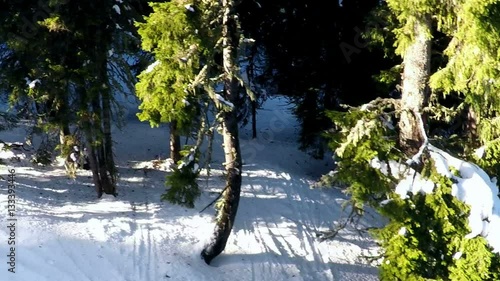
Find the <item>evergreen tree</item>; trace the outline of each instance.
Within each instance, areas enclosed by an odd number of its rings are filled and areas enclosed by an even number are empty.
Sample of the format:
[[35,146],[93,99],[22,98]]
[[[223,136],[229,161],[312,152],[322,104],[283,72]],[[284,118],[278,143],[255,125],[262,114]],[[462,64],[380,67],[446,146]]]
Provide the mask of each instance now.
[[[438,171],[435,154],[440,152],[430,145],[427,128],[429,118],[440,118],[448,113],[429,110],[428,103],[431,89],[436,95],[440,90],[460,92],[465,98],[465,102],[491,124],[478,126],[479,136],[495,139],[494,124],[486,118],[498,109],[497,98],[488,92],[496,85],[497,65],[493,63],[496,52],[492,46],[499,43],[497,35],[491,36],[487,33],[500,26],[495,16],[500,7],[497,2],[463,1],[387,1],[387,6],[396,18],[398,27],[392,30],[396,36],[397,52],[403,58],[402,99],[377,99],[359,108],[351,108],[347,113],[333,112],[329,115],[338,126],[339,133],[330,135],[332,140],[331,145],[340,158],[336,179],[351,184],[348,190],[352,194],[353,207],[362,209],[365,204],[371,205],[389,219],[389,224],[373,232],[383,248],[381,270],[381,280],[495,280],[500,277],[499,256],[486,241],[487,234],[467,235],[471,230],[468,224],[470,209],[453,195],[456,183],[454,177],[467,177],[454,169],[447,167],[454,176],[447,177]],[[432,43],[437,30],[446,35],[449,43],[445,53],[448,57],[443,68],[433,74],[431,63]],[[414,173],[412,185],[418,186],[418,181],[430,181],[432,192],[411,192],[402,197],[400,187],[406,185],[398,173]],[[498,200],[497,192],[493,192],[492,197],[483,200]]]
[[240,195],[242,176],[242,161],[239,141],[238,130],[237,110],[234,106],[238,99],[238,72],[237,57],[239,41],[239,28],[236,11],[236,1],[230,0],[223,0],[220,8],[222,12],[222,40],[223,78],[222,78],[224,90],[223,101],[230,104],[231,108],[223,111],[221,115],[223,130],[223,142],[225,158],[226,185],[221,199],[217,205],[217,217],[216,224],[212,240],[203,250],[201,254],[207,264],[209,263],[224,250],[234,222],[238,208]]
[[[500,4],[495,1],[470,1],[459,1],[460,5],[454,8],[456,15],[451,19],[453,24],[448,28],[451,39],[444,53],[448,62],[445,66],[432,75],[430,83],[431,87],[437,91],[442,91],[448,96],[458,92],[462,98],[461,107],[466,108],[465,128],[469,129],[476,138],[468,139],[471,147],[476,148],[480,144],[485,155],[478,154],[480,164],[493,174],[499,174],[500,168],[497,155],[500,150],[499,141],[500,134],[497,113],[500,107],[500,100],[498,94],[500,75],[500,70],[498,66],[498,44],[500,44],[500,37],[497,31],[500,27],[498,17],[500,13]],[[465,151],[471,152],[470,148]]]
[[331,120],[322,113],[326,110],[342,110],[341,104],[359,105],[380,95],[378,84],[371,78],[381,69],[390,67],[392,62],[384,58],[382,52],[377,49],[369,48],[362,37],[362,33],[373,26],[365,23],[365,18],[371,9],[380,2],[373,0],[368,1],[344,0],[341,5],[336,1],[326,8],[324,3],[317,1],[242,1],[240,8],[242,27],[245,36],[255,39],[255,45],[263,59],[262,68],[255,72],[256,76],[255,82],[265,87],[267,93],[284,95],[290,97],[295,105],[294,112],[300,124],[299,142],[301,149],[308,151],[314,156],[323,157],[324,143],[321,133],[332,126]]
[[69,79],[74,68],[69,60],[68,39],[70,35],[64,25],[56,18],[50,18],[59,11],[60,6],[58,2],[48,6],[45,2],[34,3],[26,2],[3,2],[3,24],[0,28],[2,36],[2,41],[6,43],[5,57],[3,59],[2,76],[8,83],[3,84],[4,90],[9,91],[11,104],[22,106],[21,110],[30,115],[37,121],[37,126],[42,128],[45,132],[60,131],[60,143],[61,151],[65,151],[65,138],[70,135],[69,125],[73,118],[70,113],[70,100],[67,94],[69,87]]
[[153,53],[157,61],[151,68],[140,75],[140,81],[137,86],[138,94],[143,102],[141,106],[142,111],[140,117],[153,123],[175,121],[181,128],[190,127],[198,121],[200,128],[196,145],[185,150],[184,158],[166,180],[170,188],[164,198],[174,202],[192,207],[194,199],[200,194],[196,180],[199,169],[198,159],[199,155],[198,149],[206,129],[206,119],[193,113],[199,111],[206,114],[207,108],[216,107],[216,121],[221,124],[225,157],[226,186],[217,205],[216,225],[212,240],[200,254],[208,264],[224,250],[235,219],[239,201],[242,163],[239,145],[237,107],[240,96],[240,87],[245,88],[237,62],[240,38],[235,2],[229,1],[216,2],[210,1],[195,1],[189,4],[182,1],[171,1],[152,5],[154,11],[139,28],[143,41],[143,47]]
[[[73,32],[78,43],[78,47],[74,52],[80,64],[79,75],[76,79],[74,88],[79,104],[79,109],[77,113],[80,126],[85,137],[86,147],[88,149],[90,166],[96,191],[99,198],[103,193],[116,195],[116,187],[117,173],[114,161],[111,132],[113,89],[109,69],[111,59],[114,55],[113,43],[115,32],[128,23],[122,19],[127,19],[127,11],[131,9],[127,1],[118,2],[114,1],[100,1],[102,2],[75,3],[71,2],[64,6],[67,12],[64,19]],[[74,11],[78,11],[77,16]]]
[[153,11],[149,16],[145,18],[145,22],[137,24],[142,41],[143,49],[152,53],[155,58],[155,62],[149,65],[139,76],[139,81],[136,85],[136,93],[141,101],[139,108],[141,112],[137,115],[141,121],[149,121],[152,126],[157,126],[161,123],[170,122],[170,146],[171,158],[175,161],[174,172],[166,179],[169,189],[163,198],[190,207],[194,207],[194,201],[199,194],[196,178],[199,171],[195,166],[198,159],[200,143],[192,147],[188,147],[182,151],[180,147],[180,135],[190,135],[198,130],[203,134],[206,123],[202,121],[207,101],[200,88],[191,86],[197,75],[202,68],[202,60],[206,51],[201,37],[203,30],[198,29],[196,15],[182,1],[172,1],[164,3],[150,3]]
[[139,43],[136,36],[137,32],[133,24],[135,19],[139,17],[143,7],[144,1],[115,1],[110,0],[97,3],[73,3],[72,10],[81,10],[82,18],[77,17],[73,22],[81,40],[81,47],[79,54],[84,61],[82,69],[83,80],[79,81],[77,88],[81,105],[79,113],[82,121],[82,127],[86,137],[87,147],[89,151],[89,158],[96,190],[99,197],[104,193],[116,195],[116,188],[117,172],[114,160],[111,130],[113,118],[114,93],[124,90],[119,82],[125,82],[128,87],[125,90],[132,91],[134,78],[128,59],[139,51],[135,46]]
[[415,154],[423,141],[419,128],[418,119],[429,98],[429,94],[428,81],[430,74],[431,42],[431,14],[427,12],[428,8],[427,3],[423,3],[416,10],[414,3],[410,1],[388,1],[389,8],[397,15],[402,26],[397,35],[398,48],[396,50],[403,58],[404,69],[402,75],[402,94],[401,105],[402,109],[399,123],[400,137],[400,147],[406,152],[410,154]]
[[[35,109],[35,115],[43,124],[47,123],[61,130],[61,142],[68,140],[77,145],[77,140],[69,137],[69,125],[74,123],[85,138],[85,145],[89,151],[90,164],[97,193],[99,197],[104,193],[116,194],[115,184],[117,175],[113,155],[111,130],[113,115],[113,93],[123,89],[120,82],[127,81],[132,77],[125,55],[135,43],[129,43],[134,37],[133,19],[136,15],[136,6],[140,6],[141,1],[132,1],[70,2],[62,0],[36,3],[27,1],[4,3],[6,14],[2,41],[7,42],[10,51],[5,63],[9,68],[3,70],[2,76],[7,77],[12,101],[27,103],[26,109]],[[125,77],[120,80],[119,75]]]
[[[152,4],[153,12],[150,16],[146,18],[146,22],[138,24],[139,30],[142,40],[143,49],[147,51],[153,51],[156,61],[138,76],[139,82],[136,86],[136,92],[141,102],[139,108],[141,112],[137,115],[141,121],[149,121],[152,126],[157,126],[161,123],[166,122],[170,123],[170,149],[171,157],[176,164],[181,159],[179,135],[184,134],[188,136],[196,123],[199,105],[203,101],[196,94],[196,90],[191,90],[188,86],[200,69],[199,53],[200,43],[196,33],[196,27],[190,27],[188,14],[185,7],[176,1],[165,3]],[[158,40],[158,34],[164,34],[164,37]],[[169,32],[163,32],[165,28]]]

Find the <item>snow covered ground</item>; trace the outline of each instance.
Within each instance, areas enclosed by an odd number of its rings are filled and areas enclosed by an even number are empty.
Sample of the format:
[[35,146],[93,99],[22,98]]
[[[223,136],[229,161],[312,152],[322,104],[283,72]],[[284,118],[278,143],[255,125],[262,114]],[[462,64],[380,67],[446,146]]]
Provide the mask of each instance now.
[[[216,163],[221,163],[220,139],[216,139],[213,177],[199,180],[204,192],[193,210],[160,201],[166,171],[153,168],[152,162],[158,155],[164,158],[167,153],[167,128],[151,129],[147,123],[141,123],[132,118],[124,129],[114,133],[117,160],[120,174],[118,197],[105,197],[97,200],[87,171],[80,171],[75,181],[66,178],[63,166],[35,167],[24,160],[0,167],[1,182],[0,209],[0,280],[25,281],[71,281],[102,280],[112,281],[211,280],[265,281],[306,280],[314,281],[333,280],[378,280],[376,268],[369,265],[361,256],[375,249],[374,242],[354,231],[345,230],[333,241],[318,242],[315,232],[333,227],[335,222],[344,219],[348,214],[341,209],[346,197],[338,190],[311,190],[308,185],[321,174],[328,171],[330,161],[312,159],[306,154],[297,150],[295,141],[298,125],[288,112],[284,99],[276,98],[268,101],[258,116],[258,140],[250,140],[251,133],[247,128],[241,129],[242,151],[245,160],[241,202],[234,228],[225,251],[208,266],[199,257],[202,246],[212,233],[214,209],[210,208],[200,214],[199,211],[214,199],[223,186],[220,168]],[[16,200],[15,255],[15,274],[8,272],[9,237],[10,231],[7,227],[7,189],[8,169],[15,169]],[[23,141],[23,130],[19,128],[10,132],[0,132],[0,139],[7,141]],[[376,218],[372,218],[367,224],[376,223]]]

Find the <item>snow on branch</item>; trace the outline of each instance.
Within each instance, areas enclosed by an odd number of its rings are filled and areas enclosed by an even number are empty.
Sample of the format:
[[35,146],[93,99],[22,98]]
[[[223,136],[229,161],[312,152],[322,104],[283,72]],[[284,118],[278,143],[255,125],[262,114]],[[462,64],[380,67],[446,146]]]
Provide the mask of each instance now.
[[187,4],[184,6],[188,11],[193,12],[195,12],[194,7],[193,8],[192,4]]
[[[472,238],[480,235],[486,238],[495,253],[500,253],[500,199],[498,195],[497,179],[489,177],[485,171],[475,164],[456,158],[445,152],[429,144],[429,151],[431,156],[434,161],[437,172],[446,177],[453,179],[456,183],[452,185],[452,194],[454,197],[470,206],[470,212],[468,221],[471,232],[465,237]],[[459,175],[453,175],[451,168],[457,170]]]
[[36,79],[32,81],[29,78],[25,77],[26,85],[31,89],[35,88],[37,84],[42,84],[40,79]]
[[221,95],[217,94],[215,94],[215,97],[218,101],[231,108],[234,108],[234,104],[224,99]]
[[113,5],[113,9],[114,9],[116,13],[120,15],[121,13],[121,11],[118,5],[114,4],[116,5]]
[[149,73],[153,71],[156,66],[160,64],[160,61],[156,60],[154,63],[150,64],[144,72],[145,73]]
[[[424,151],[428,151],[437,172],[441,175],[451,179],[455,182],[452,186],[451,192],[454,197],[466,204],[470,206],[470,213],[468,219],[468,224],[471,229],[470,233],[466,235],[466,238],[473,238],[479,235],[484,237],[492,248],[494,253],[500,253],[500,203],[499,192],[496,178],[490,178],[487,173],[478,166],[472,163],[454,157],[429,143],[423,126],[423,122],[421,116],[418,112],[413,112],[419,120],[419,125],[424,141],[418,152],[418,153],[405,163],[410,166],[419,162]],[[428,179],[424,179],[421,174],[410,167],[404,174],[404,178],[399,181],[395,191],[403,199],[407,198],[409,192],[414,194],[421,193],[428,194],[432,192],[436,184]],[[371,162],[372,167],[380,169],[383,173],[387,174],[389,169],[387,165],[383,165],[376,158]],[[397,162],[388,164],[392,166],[390,170],[399,172],[403,169],[397,166]],[[454,171],[458,171],[458,175],[454,175]]]

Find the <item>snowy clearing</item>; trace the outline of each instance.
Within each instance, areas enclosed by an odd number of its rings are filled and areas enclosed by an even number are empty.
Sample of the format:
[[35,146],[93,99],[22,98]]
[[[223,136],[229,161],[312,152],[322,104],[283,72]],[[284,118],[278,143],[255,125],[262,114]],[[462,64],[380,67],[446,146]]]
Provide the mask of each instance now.
[[[7,271],[9,229],[4,226],[0,228],[1,280],[73,281],[98,280],[120,281],[201,280],[275,281],[302,280],[318,281],[329,280],[378,280],[376,267],[370,266],[361,256],[377,250],[373,241],[355,231],[345,230],[333,241],[318,242],[315,232],[333,227],[335,222],[345,218],[348,212],[341,210],[346,198],[339,190],[313,190],[308,187],[320,174],[328,171],[330,162],[311,159],[307,154],[297,150],[295,141],[298,125],[285,108],[285,99],[270,99],[263,110],[259,110],[258,140],[250,140],[251,132],[246,128],[241,130],[242,150],[244,161],[242,196],[236,222],[225,251],[208,266],[201,259],[199,254],[205,240],[209,238],[213,229],[213,207],[200,214],[199,211],[214,199],[223,186],[220,167],[223,157],[219,138],[214,145],[218,147],[215,153],[212,177],[199,179],[203,192],[194,209],[188,209],[160,201],[160,196],[164,191],[164,178],[168,168],[154,168],[153,161],[159,156],[164,160],[168,146],[168,132],[165,125],[155,130],[131,117],[123,131],[114,132],[116,154],[120,175],[117,197],[105,196],[97,200],[88,171],[79,170],[77,179],[73,181],[67,178],[61,165],[49,167],[34,167],[25,160],[0,166],[2,192],[0,196],[0,218],[5,225],[7,217],[7,195],[4,187],[11,168],[15,169],[16,201],[15,256],[15,275]],[[19,128],[8,132],[0,132],[0,139],[7,141],[23,141],[23,129]],[[378,222],[376,218],[367,215],[368,225]]]

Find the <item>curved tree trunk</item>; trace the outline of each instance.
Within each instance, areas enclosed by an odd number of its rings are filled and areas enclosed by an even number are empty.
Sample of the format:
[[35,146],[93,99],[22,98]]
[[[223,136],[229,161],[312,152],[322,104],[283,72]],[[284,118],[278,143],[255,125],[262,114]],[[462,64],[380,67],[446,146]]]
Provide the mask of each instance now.
[[[242,178],[241,176],[242,162],[240,150],[238,131],[238,124],[236,112],[236,107],[231,110],[224,112],[222,117],[224,150],[225,156],[226,185],[221,198],[217,205],[216,225],[211,242],[203,249],[201,255],[204,260],[208,264],[224,250],[233,226],[239,203]],[[231,74],[234,71],[237,46],[237,28],[234,11],[234,2],[231,0],[222,0],[222,8],[224,9],[223,22],[223,65],[226,76],[224,84],[225,90],[225,99],[235,104],[238,96],[238,80]]]
[[407,49],[403,58],[404,70],[402,80],[402,98],[401,100],[402,110],[399,122],[399,143],[401,148],[406,154],[411,155],[416,153],[423,142],[423,137],[419,129],[419,118],[414,114],[422,114],[422,110],[428,101],[430,93],[428,83],[430,72],[431,38],[430,34],[431,26],[431,19],[429,15],[416,17],[414,29],[414,37],[413,41]]

